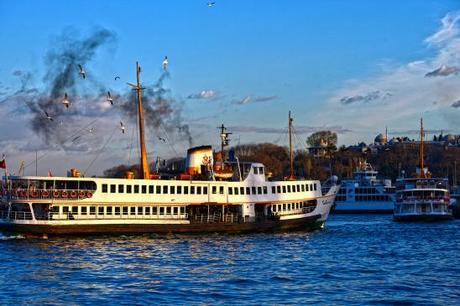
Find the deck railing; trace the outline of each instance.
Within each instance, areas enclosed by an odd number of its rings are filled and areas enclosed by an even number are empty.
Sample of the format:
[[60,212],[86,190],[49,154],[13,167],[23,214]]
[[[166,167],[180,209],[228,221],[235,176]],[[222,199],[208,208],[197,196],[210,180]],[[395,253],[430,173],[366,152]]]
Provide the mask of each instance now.
[[33,220],[33,218],[32,213],[28,212],[18,211],[12,211],[8,213],[7,211],[0,211],[0,219],[7,220]]
[[67,200],[81,200],[90,198],[94,195],[94,190],[82,189],[25,189],[17,189],[6,192],[3,196],[13,200],[46,200],[50,199]]
[[223,219],[221,213],[215,213],[211,214],[196,214],[192,216],[191,215],[190,221],[193,223],[235,223],[244,222],[244,218],[240,215],[231,213],[224,214],[224,215]]

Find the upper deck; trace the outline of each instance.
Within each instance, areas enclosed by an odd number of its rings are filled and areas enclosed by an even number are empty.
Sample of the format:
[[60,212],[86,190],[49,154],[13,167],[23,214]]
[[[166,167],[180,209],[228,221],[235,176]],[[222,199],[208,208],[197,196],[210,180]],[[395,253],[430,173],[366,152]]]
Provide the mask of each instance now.
[[420,189],[443,190],[448,190],[449,186],[448,178],[403,178],[401,179],[397,179],[396,184],[396,188],[398,193],[416,190]]
[[154,180],[103,178],[42,177],[29,176],[17,177],[9,177],[7,187],[3,180],[4,188],[3,196],[14,202],[34,202],[55,203],[73,201],[85,203],[145,203],[176,204],[183,203],[188,204],[219,203],[223,204],[234,203],[267,203],[275,201],[282,201],[303,200],[316,198],[322,196],[320,182],[315,180],[279,181],[268,181],[264,173],[263,165],[255,162],[246,177],[241,181],[213,181],[191,180]]

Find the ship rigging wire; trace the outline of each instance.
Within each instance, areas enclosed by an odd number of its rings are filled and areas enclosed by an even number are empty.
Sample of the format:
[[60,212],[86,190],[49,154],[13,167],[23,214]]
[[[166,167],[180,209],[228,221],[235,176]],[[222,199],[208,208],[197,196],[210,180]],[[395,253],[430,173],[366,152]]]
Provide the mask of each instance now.
[[96,156],[91,162],[88,166],[83,173],[83,176],[86,176],[86,173],[88,170],[104,151],[106,147],[111,140],[113,136],[118,129],[118,125],[116,128],[114,128],[110,136],[104,144],[102,148],[101,148]]
[[[80,137],[84,135],[82,132],[82,134],[78,134],[80,133],[83,131],[84,131],[90,126],[96,123],[101,118],[98,118],[85,125],[72,134],[61,143],[64,144],[70,140],[75,138],[76,137]],[[53,151],[48,151],[39,157],[35,159],[24,165],[24,169],[25,169],[35,163],[44,158]]]
[[169,136],[165,128],[161,122],[160,125],[160,126],[163,130],[165,137],[166,141],[174,153],[176,157],[177,155],[178,157],[178,154],[173,145],[171,144]]

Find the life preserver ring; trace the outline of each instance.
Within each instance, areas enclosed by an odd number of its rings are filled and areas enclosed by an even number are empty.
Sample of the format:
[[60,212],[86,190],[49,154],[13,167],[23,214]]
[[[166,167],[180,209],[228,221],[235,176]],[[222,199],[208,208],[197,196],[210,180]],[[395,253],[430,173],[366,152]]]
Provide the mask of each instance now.
[[53,197],[55,198],[59,198],[60,196],[60,192],[58,190],[54,190],[53,193]]
[[203,158],[202,162],[204,165],[208,165],[209,164],[209,160],[210,161],[208,156],[203,156]]
[[79,197],[80,199],[84,199],[86,196],[86,192],[84,191],[79,191]]
[[87,197],[90,198],[91,198],[93,194],[92,193],[91,191],[88,191],[86,194]]
[[63,198],[67,198],[68,196],[68,192],[64,190],[61,192],[61,197]]
[[43,190],[45,191],[42,191],[42,197],[47,198],[49,197],[49,192],[47,190]]
[[70,197],[73,199],[77,198],[77,194],[78,195],[76,191],[74,190],[73,189],[70,193]]
[[22,190],[18,192],[19,197],[27,197],[27,192],[23,190]]
[[33,198],[37,198],[38,196],[38,191],[35,190],[30,192],[30,196]]

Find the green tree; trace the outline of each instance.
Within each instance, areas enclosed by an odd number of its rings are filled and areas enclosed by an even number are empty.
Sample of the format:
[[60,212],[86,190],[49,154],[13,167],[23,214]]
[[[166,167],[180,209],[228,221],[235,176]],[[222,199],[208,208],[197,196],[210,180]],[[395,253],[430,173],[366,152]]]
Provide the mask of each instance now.
[[327,157],[331,157],[337,150],[337,134],[334,132],[327,130],[323,131],[319,131],[312,134],[307,138],[307,144],[312,147],[322,147],[325,149]]

